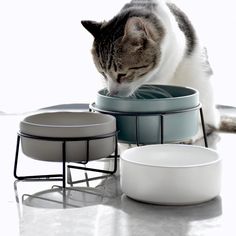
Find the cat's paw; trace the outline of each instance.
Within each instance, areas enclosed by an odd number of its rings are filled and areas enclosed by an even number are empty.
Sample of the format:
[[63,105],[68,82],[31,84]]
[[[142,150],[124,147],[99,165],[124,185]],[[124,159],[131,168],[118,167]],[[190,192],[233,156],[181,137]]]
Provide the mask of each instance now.
[[[199,141],[203,139],[204,138],[204,134],[201,126],[199,124],[199,128],[197,133],[195,134],[197,135],[195,135],[189,139],[183,142],[180,143],[182,144],[194,144]],[[212,126],[206,125],[205,130],[206,136],[208,136],[215,130]]]

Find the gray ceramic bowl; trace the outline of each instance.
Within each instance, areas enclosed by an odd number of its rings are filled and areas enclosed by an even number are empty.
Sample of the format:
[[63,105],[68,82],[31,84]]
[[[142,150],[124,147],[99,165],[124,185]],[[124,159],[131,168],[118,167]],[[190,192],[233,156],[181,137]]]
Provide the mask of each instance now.
[[[137,90],[136,96],[124,98],[118,97],[112,97],[107,94],[107,90],[105,89],[98,91],[96,101],[93,107],[95,110],[115,115],[117,122],[117,127],[119,131],[119,141],[127,143],[136,143],[138,136],[139,143],[148,144],[160,143],[160,115],[156,115],[161,112],[164,116],[164,142],[169,142],[182,141],[192,137],[196,134],[198,127],[199,113],[198,109],[193,109],[199,106],[199,93],[194,89],[186,87],[162,85],[144,85]],[[137,129],[136,128],[136,121],[138,122]],[[185,112],[179,112],[181,111],[187,111]]]
[[[86,138],[104,135],[112,133],[116,131],[116,122],[113,116],[103,114],[88,112],[49,112],[45,113],[41,113],[25,117],[25,119],[20,122],[20,133],[41,137],[58,138]],[[24,154],[34,159],[46,161],[62,161],[62,141],[55,141],[35,139],[22,137],[22,150]],[[89,141],[89,151],[91,160],[109,156],[110,154],[114,152],[115,144],[115,136],[103,139],[97,139]],[[86,152],[87,145],[86,141],[66,141],[66,161],[77,162],[86,160]]]

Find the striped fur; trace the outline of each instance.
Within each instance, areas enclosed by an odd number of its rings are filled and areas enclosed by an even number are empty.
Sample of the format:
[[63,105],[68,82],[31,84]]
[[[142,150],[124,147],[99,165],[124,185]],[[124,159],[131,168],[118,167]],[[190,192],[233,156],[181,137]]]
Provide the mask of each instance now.
[[218,128],[220,119],[214,103],[214,92],[212,86],[210,77],[212,73],[207,57],[206,51],[201,45],[196,32],[189,19],[184,12],[171,2],[163,0],[134,0],[125,5],[116,16],[107,22],[98,23],[91,21],[82,21],[83,26],[94,36],[94,41],[92,51],[94,62],[98,70],[103,76],[105,80],[107,88],[112,95],[123,96],[131,96],[135,91],[139,87],[143,84],[167,84],[192,87],[198,90],[200,94],[200,100],[205,111],[205,122],[212,127]]

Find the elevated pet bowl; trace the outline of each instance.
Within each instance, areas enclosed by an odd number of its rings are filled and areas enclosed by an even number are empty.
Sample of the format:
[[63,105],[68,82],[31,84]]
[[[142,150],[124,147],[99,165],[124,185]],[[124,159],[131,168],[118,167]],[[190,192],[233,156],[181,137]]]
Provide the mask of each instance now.
[[221,169],[221,159],[218,154],[214,150],[197,146],[172,144],[161,144],[157,145],[150,145],[128,149],[121,154],[120,166],[121,184],[122,191],[128,196],[137,200],[150,203],[168,205],[181,205],[201,203],[212,199],[219,195],[220,191]]
[[129,97],[115,97],[109,96],[107,90],[105,89],[98,91],[95,104],[90,105],[92,109],[100,112],[114,115],[117,120],[117,127],[119,131],[119,141],[127,143],[137,143],[138,138],[139,143],[148,144],[156,144],[161,143],[161,116],[164,117],[163,127],[164,133],[164,142],[170,142],[183,141],[188,139],[195,135],[198,129],[199,119],[199,96],[199,92],[191,88],[185,87],[162,85],[144,85],[137,90],[136,95]]
[[[66,142],[66,161],[71,162],[80,162],[86,160],[88,152],[90,160],[93,160],[109,156],[110,154],[114,152],[115,146],[115,138],[114,136],[106,138],[99,138],[115,132],[116,130],[116,125],[115,118],[112,116],[98,113],[88,112],[48,112],[46,113],[42,113],[29,116],[20,122],[20,132],[22,135],[21,144],[23,153],[31,158],[44,161],[51,161],[62,162],[62,142],[63,138],[72,140]],[[89,148],[88,144],[87,140],[89,140]],[[79,139],[76,142],[75,139]]]

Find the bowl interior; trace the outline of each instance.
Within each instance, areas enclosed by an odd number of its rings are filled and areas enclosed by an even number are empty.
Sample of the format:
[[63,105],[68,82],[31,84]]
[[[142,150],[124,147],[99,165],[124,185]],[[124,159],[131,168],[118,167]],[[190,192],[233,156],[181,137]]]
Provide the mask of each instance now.
[[163,98],[165,99],[167,98],[172,99],[180,97],[190,96],[195,94],[198,92],[192,88],[186,87],[177,86],[161,85],[144,85],[139,88],[136,91],[132,96],[128,97],[111,96],[106,88],[103,89],[98,92],[100,95],[113,99],[131,100],[144,99],[159,99]]
[[171,144],[161,144],[157,145],[151,145],[139,147],[132,148],[126,151],[121,155],[121,159],[128,162],[136,164],[143,165],[161,167],[192,167],[196,166],[209,165],[214,163],[220,160],[220,158],[216,151],[211,149],[198,146],[189,145]]
[[26,123],[33,125],[46,126],[51,126],[55,127],[58,126],[62,127],[73,126],[82,126],[93,125],[97,125],[108,122],[111,120],[109,116],[102,115],[102,114],[87,112],[56,112],[52,113],[48,112],[50,113],[43,113],[30,116],[26,117],[23,122]]

